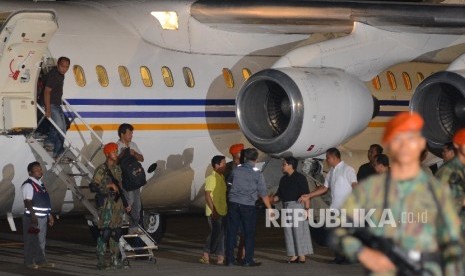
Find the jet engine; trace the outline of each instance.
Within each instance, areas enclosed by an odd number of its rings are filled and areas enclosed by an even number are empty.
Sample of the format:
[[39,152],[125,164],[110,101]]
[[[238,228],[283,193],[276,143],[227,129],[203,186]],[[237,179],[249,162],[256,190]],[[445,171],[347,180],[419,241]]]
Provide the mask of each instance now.
[[465,127],[465,70],[460,70],[456,71],[443,71],[435,73],[423,80],[417,88],[410,102],[410,109],[421,114],[425,121],[425,125],[423,129],[423,133],[427,140],[430,150],[435,154],[439,155],[444,144],[451,141],[454,134],[458,129]]
[[318,156],[324,153],[328,148],[339,145],[365,129],[371,119],[377,112],[376,101],[361,80],[339,69],[329,68],[280,68],[278,69],[266,69],[255,74],[248,79],[239,92],[236,103],[236,111],[240,128],[251,144],[260,150],[277,157],[293,156],[299,158],[305,158]]

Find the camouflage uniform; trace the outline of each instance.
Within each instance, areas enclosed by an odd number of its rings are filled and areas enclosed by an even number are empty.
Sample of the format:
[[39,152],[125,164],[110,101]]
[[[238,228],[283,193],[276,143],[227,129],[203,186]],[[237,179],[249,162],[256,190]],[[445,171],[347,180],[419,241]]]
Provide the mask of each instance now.
[[[119,252],[118,241],[124,213],[123,200],[117,198],[111,190],[107,188],[107,184],[112,182],[110,175],[107,172],[107,164],[101,164],[95,171],[93,179],[93,182],[98,185],[101,194],[105,195],[105,198],[101,207],[100,205],[98,210],[99,220],[98,226],[100,230],[100,234],[97,241],[98,268],[105,268],[105,263],[104,263],[106,248],[106,242],[109,242],[111,257],[111,266],[121,267],[121,263],[118,257]],[[114,176],[121,184],[121,170],[119,166],[116,165],[108,168]]]
[[[417,177],[407,181],[391,182],[387,200],[387,208],[391,210],[396,226],[386,225],[379,227],[371,227],[367,229],[375,235],[390,238],[405,251],[414,250],[426,253],[442,252],[442,258],[445,262],[444,269],[445,274],[441,270],[441,266],[434,262],[425,262],[424,267],[432,271],[433,275],[462,275],[462,263],[460,258],[462,250],[460,244],[459,220],[450,197],[450,190],[442,185],[435,178],[429,178],[425,172],[421,171]],[[377,209],[371,217],[374,224],[378,226],[382,215],[384,201],[386,174],[371,177],[354,189],[353,193],[348,198],[341,209],[346,209],[348,218],[353,219],[354,209]],[[347,229],[340,228],[335,231],[337,240],[343,252],[350,260],[355,261],[362,246],[361,240],[347,234]],[[414,221],[408,222],[402,221],[403,214],[413,214]],[[439,209],[428,186],[429,181],[442,210]],[[380,274],[375,275],[395,275],[394,270],[392,273]]]
[[453,197],[455,201],[455,206],[458,214],[461,220],[461,229],[462,235],[465,239],[465,208],[463,208],[463,204],[465,197],[465,165],[461,163],[458,157],[454,158],[446,163],[440,168],[436,174],[436,176],[443,184],[447,184],[450,188]]

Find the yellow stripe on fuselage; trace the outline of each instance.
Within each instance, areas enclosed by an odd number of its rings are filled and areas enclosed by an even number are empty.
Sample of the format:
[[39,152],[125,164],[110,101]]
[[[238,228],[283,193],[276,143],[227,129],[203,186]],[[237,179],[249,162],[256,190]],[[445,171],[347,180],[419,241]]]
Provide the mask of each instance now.
[[[184,123],[186,124],[132,124],[137,131],[149,131],[172,130],[238,130],[239,128],[238,124],[234,123],[220,123],[198,124],[190,124]],[[95,130],[102,130],[115,131],[119,128],[119,124],[90,124],[90,127]],[[69,130],[72,131],[88,131],[84,124],[73,124]]]
[[368,126],[368,127],[379,128],[384,128],[387,124],[387,122],[370,122]]

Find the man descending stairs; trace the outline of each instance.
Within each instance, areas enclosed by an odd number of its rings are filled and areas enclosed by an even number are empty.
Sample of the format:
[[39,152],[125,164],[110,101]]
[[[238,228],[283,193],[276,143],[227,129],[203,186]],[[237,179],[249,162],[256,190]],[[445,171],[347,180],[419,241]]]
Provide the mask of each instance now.
[[[46,148],[43,137],[38,136],[35,131],[31,132],[27,137],[27,141],[37,158],[42,161],[47,170],[45,177],[53,179],[56,181],[47,181],[52,185],[58,181],[63,182],[75,198],[64,202],[64,204],[74,204],[75,199],[89,211],[95,224],[98,220],[97,210],[93,201],[93,195],[88,192],[86,194],[83,190],[88,190],[88,184],[91,182],[95,167],[92,161],[103,146],[103,142],[96,132],[88,125],[78,113],[74,111],[67,101],[63,99],[63,105],[72,119],[73,123],[75,119],[79,119],[91,134],[92,139],[96,139],[99,143],[98,147],[88,158],[82,155],[82,151],[69,140],[66,135],[56,123],[53,119],[46,120],[45,115],[38,123],[38,128],[42,124],[49,122],[51,127],[62,137],[65,146],[63,151],[60,155],[54,156]],[[41,106],[37,106],[38,110],[43,114],[45,114],[44,110]]]

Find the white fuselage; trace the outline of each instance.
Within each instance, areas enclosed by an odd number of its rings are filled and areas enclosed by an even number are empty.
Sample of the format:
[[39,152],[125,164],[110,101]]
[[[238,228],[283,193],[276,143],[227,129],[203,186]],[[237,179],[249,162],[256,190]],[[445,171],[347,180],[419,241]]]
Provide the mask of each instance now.
[[[133,140],[141,150],[145,159],[143,165],[147,168],[151,163],[158,162],[158,167],[153,177],[149,175],[148,184],[142,189],[143,208],[162,210],[178,210],[204,206],[203,193],[204,178],[211,172],[210,159],[217,154],[228,156],[229,145],[237,143],[248,144],[238,127],[235,115],[235,99],[245,79],[244,72],[254,73],[273,66],[283,55],[303,44],[308,44],[309,35],[228,32],[206,26],[191,18],[189,8],[192,1],[168,1],[80,1],[50,2],[1,1],[0,12],[43,9],[55,11],[58,18],[58,28],[49,45],[47,57],[68,56],[72,65],[65,76],[64,97],[71,105],[99,135],[105,143],[118,140],[117,129],[120,123],[131,123],[135,128]],[[17,216],[22,214],[24,208],[20,185],[27,178],[26,165],[36,159],[24,136],[2,136],[0,138],[0,165],[3,175],[0,185],[0,216],[10,212]],[[349,152],[359,151],[354,157],[354,166],[360,164],[370,143],[377,142],[381,134],[381,127],[390,115],[373,120],[370,128],[347,146]],[[91,137],[90,133],[79,122],[73,124],[66,136],[80,149],[83,155],[89,156],[100,147],[100,143]],[[53,201],[53,209],[57,212],[82,211],[83,207],[72,204],[73,198],[63,183],[55,182],[47,186]],[[163,30],[156,18],[151,15],[151,11],[174,11],[178,14],[179,30]],[[372,93],[381,100],[408,101],[411,95],[384,90]],[[101,85],[96,70],[96,66],[102,66],[107,71],[108,83],[106,87]],[[123,86],[118,70],[120,66],[126,67],[130,77],[130,85]],[[85,76],[85,83],[78,84],[75,78],[74,66],[81,66]],[[149,69],[153,85],[144,84],[141,74],[141,66]],[[186,68],[190,69],[194,79],[193,88],[187,85]],[[95,166],[105,161],[101,153],[94,161]],[[164,66],[171,71],[172,80],[166,71],[162,74]],[[165,84],[164,76],[168,83],[173,82],[172,88]],[[229,71],[232,75],[233,81],[227,76]],[[385,89],[386,83],[382,80]]]
[[[99,134],[104,142],[117,141],[117,126],[125,121],[135,126],[134,139],[145,157],[144,167],[156,161],[159,166],[154,176],[143,189],[143,208],[183,209],[193,205],[202,206],[204,178],[211,172],[210,160],[214,154],[227,155],[230,144],[247,142],[239,130],[236,122],[234,100],[244,79],[241,71],[245,68],[253,73],[270,66],[297,42],[308,38],[301,35],[278,35],[230,33],[211,29],[190,18],[187,9],[189,2],[175,1],[149,1],[137,4],[129,1],[120,5],[111,2],[47,2],[1,1],[0,11],[10,11],[28,9],[54,9],[57,15],[59,28],[49,45],[50,56],[56,59],[62,55],[71,58],[71,67],[65,76],[64,97]],[[0,210],[2,214],[11,210],[14,215],[22,215],[23,207],[20,185],[27,178],[26,165],[36,159],[23,136],[0,136],[1,152],[0,165],[3,169],[3,179],[0,189],[8,194],[5,206]],[[74,125],[67,134],[73,144],[83,148],[83,155],[101,146],[94,141],[87,130],[78,131],[79,126]],[[62,209],[62,202],[72,199],[64,184],[56,183],[48,186],[56,211],[71,212],[73,205]],[[163,30],[150,11],[177,11],[179,18],[179,30]],[[103,66],[107,70],[109,84],[106,88],[99,84],[96,71],[97,64]],[[125,66],[129,72],[131,83],[128,88],[122,85],[118,71],[118,66]],[[85,84],[82,88],[76,83],[73,69],[75,65],[82,66],[85,76]],[[168,87],[164,84],[161,69],[164,65],[171,70],[174,83],[174,87]],[[141,77],[141,66],[146,66],[150,71],[153,85],[146,88]],[[183,73],[184,66],[192,70],[195,86],[187,87]],[[223,77],[223,68],[229,69],[234,79],[234,88],[228,88]],[[96,165],[104,159],[100,155],[96,160]],[[10,208],[12,196],[14,204]]]

